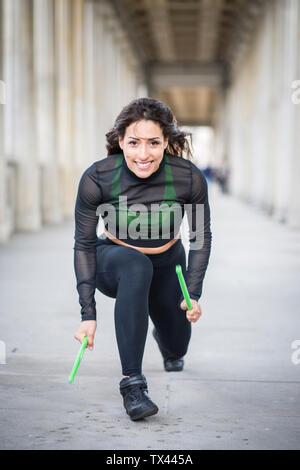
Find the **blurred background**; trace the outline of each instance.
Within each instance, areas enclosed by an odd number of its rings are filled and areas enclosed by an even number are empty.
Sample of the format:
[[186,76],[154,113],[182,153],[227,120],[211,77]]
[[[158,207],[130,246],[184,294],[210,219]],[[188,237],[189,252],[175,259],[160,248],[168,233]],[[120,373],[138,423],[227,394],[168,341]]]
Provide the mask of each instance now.
[[17,231],[39,231],[44,224],[55,224],[72,217],[78,181],[83,171],[93,162],[105,157],[105,135],[122,107],[135,97],[148,96],[162,100],[171,107],[180,125],[193,132],[194,161],[223,194],[229,194],[255,205],[269,216],[294,228],[300,228],[300,46],[300,0],[51,0],[0,0],[0,215],[0,241],[5,242]]
[[[0,0],[0,394],[0,449],[220,449],[299,449],[300,437],[300,314],[300,0]],[[73,388],[66,383],[79,347],[73,336],[81,319],[73,267],[74,208],[80,176],[92,163],[106,157],[105,136],[123,106],[138,96],[159,98],[171,107],[181,127],[191,131],[195,162],[204,173],[209,183],[213,241],[212,252],[201,301],[204,317],[193,326],[193,336],[183,373],[164,374],[160,354],[149,329],[143,367],[161,413],[148,423],[129,427],[120,402],[118,383],[121,373],[113,322],[114,299],[96,291],[99,325],[94,353],[86,355]]]

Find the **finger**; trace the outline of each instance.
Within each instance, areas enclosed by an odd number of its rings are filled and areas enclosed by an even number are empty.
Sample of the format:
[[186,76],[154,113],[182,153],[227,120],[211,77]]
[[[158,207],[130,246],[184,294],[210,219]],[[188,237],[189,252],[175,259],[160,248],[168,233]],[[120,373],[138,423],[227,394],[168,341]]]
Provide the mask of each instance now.
[[187,312],[187,318],[189,321],[193,321],[193,322],[197,321],[200,317],[200,311],[195,309],[192,310]]
[[77,339],[82,345],[85,335],[86,337],[86,334],[81,332],[77,332],[74,336],[76,340]]
[[82,343],[83,339],[82,335],[78,333],[75,333],[74,338],[81,343]]
[[200,317],[197,315],[190,315],[186,317],[189,319],[187,320],[193,321],[198,319]]
[[193,308],[191,310],[187,310],[187,315],[191,316],[195,315],[198,311],[197,309]]
[[200,317],[196,318],[198,317],[192,317],[194,318],[190,318],[187,320],[193,323],[197,322],[199,318]]
[[88,335],[88,342],[87,346],[89,350],[92,350],[94,345],[93,342],[94,339],[93,335],[89,334]]
[[187,305],[185,300],[184,299],[181,303],[181,309],[186,310],[187,310]]

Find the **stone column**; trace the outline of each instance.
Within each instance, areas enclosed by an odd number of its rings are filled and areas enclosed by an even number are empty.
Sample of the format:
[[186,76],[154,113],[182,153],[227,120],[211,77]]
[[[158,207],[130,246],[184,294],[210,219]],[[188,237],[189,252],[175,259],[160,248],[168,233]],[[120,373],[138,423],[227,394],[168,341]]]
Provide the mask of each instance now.
[[76,173],[72,159],[72,141],[73,137],[72,132],[72,37],[72,16],[71,12],[72,4],[69,0],[55,0],[55,51],[56,91],[56,125],[57,147],[57,155],[59,163],[61,198],[61,204],[63,216],[67,218],[72,218],[74,211],[74,202],[76,186]]
[[267,17],[268,33],[268,48],[266,60],[268,64],[268,77],[267,82],[269,86],[265,88],[265,92],[268,97],[268,113],[264,118],[267,128],[266,134],[267,138],[266,158],[267,162],[267,172],[264,185],[264,201],[266,212],[270,215],[272,215],[274,211],[275,199],[275,193],[276,157],[278,139],[277,130],[277,124],[279,115],[278,108],[279,85],[280,69],[278,55],[280,40],[278,33],[277,17],[276,8],[269,8]]
[[103,18],[105,35],[104,42],[105,72],[105,81],[107,85],[106,106],[108,112],[105,125],[106,129],[109,130],[113,124],[117,116],[120,112],[123,106],[128,103],[127,94],[128,96],[128,89],[127,72],[124,68],[124,61],[126,61],[127,49],[127,40],[120,24],[113,11],[108,4],[103,4],[102,13]]
[[96,108],[95,112],[96,122],[96,145],[97,159],[101,159],[106,157],[106,141],[105,134],[108,130],[105,126],[106,120],[105,111],[106,94],[107,92],[105,78],[106,74],[105,51],[105,31],[103,13],[103,2],[98,2],[94,5],[95,37],[94,35],[95,47],[95,80],[96,84],[95,89],[95,98]]
[[59,177],[59,171],[56,144],[55,127],[54,62],[54,5],[53,0],[34,0],[34,61],[35,83],[36,107],[37,145],[37,153],[41,167],[41,198],[42,218],[44,223],[57,223],[61,221],[62,216],[60,208]]
[[16,0],[10,0],[14,8],[13,12],[15,21],[13,35],[15,43],[14,48],[14,78],[15,111],[16,113],[13,132],[15,157],[17,163],[16,186],[16,229],[22,231],[34,231],[39,230],[41,226],[40,193],[40,171],[36,153],[35,105],[34,75],[33,72],[33,0],[22,1]]
[[122,52],[123,54],[122,45],[125,40],[125,36],[120,26],[115,23],[115,27],[116,28],[112,29],[113,43],[113,52],[115,59],[115,68],[114,72],[115,78],[115,84],[114,89],[115,97],[114,118],[115,119],[121,110],[122,104],[121,87],[121,83],[123,78],[122,73]]
[[92,0],[86,0],[84,6],[84,73],[85,95],[85,152],[85,162],[88,164],[96,160],[95,155],[95,71],[94,48],[94,5]]
[[227,156],[228,143],[226,138],[227,134],[226,130],[227,128],[226,98],[226,89],[223,89],[218,92],[218,106],[215,118],[215,122],[214,133],[215,131],[214,144],[213,160],[212,162],[213,166],[218,167],[228,164],[228,154]]
[[[299,159],[300,146],[300,64],[300,4],[298,0],[291,0],[290,22],[294,33],[294,38],[292,54],[293,66],[291,90],[291,98],[290,105],[292,108],[293,119],[292,128],[292,138],[291,147],[292,147],[290,188],[288,200],[288,210],[287,221],[290,227],[300,229],[300,223],[300,157]],[[297,89],[293,88],[296,83]]]
[[6,241],[10,235],[16,228],[16,209],[17,159],[16,161],[15,136],[16,120],[18,115],[16,91],[16,84],[17,76],[15,71],[17,59],[16,55],[17,51],[15,43],[15,10],[17,7],[17,1],[1,0],[2,6],[1,19],[2,36],[1,45],[1,54],[3,87],[5,92],[5,105],[0,105],[2,114],[2,136],[1,140],[2,154],[2,165],[0,173],[2,177],[1,185],[2,215],[1,231],[2,233],[1,238]]
[[8,237],[8,232],[7,228],[6,215],[6,161],[4,153],[4,118],[5,94],[5,86],[3,64],[3,60],[4,50],[3,46],[4,32],[4,20],[5,22],[4,13],[3,2],[4,1],[0,0],[0,243],[6,241]]
[[102,74],[102,81],[105,91],[105,95],[103,98],[103,104],[105,112],[103,125],[106,133],[110,129],[123,106],[133,99],[137,97],[139,93],[144,94],[145,89],[142,85],[142,79],[139,73],[138,64],[131,51],[127,38],[117,17],[108,2],[101,2],[97,8],[98,13],[101,18],[103,26],[103,31],[102,40],[103,44],[102,53],[102,59],[104,64]]
[[116,59],[114,55],[113,44],[113,32],[115,25],[115,23],[108,5],[104,5],[107,7],[104,13],[104,34],[105,32],[104,41],[104,52],[105,74],[105,91],[106,89],[105,98],[105,126],[106,132],[111,128],[115,120],[116,116],[115,110],[116,106],[116,102],[114,100],[114,95],[116,79],[115,72],[115,61]]
[[84,47],[85,43],[84,30],[84,0],[75,0],[72,4],[72,43],[73,47],[72,56],[73,94],[73,149],[72,158],[76,172],[75,182],[78,183],[83,171],[88,167],[88,155],[86,151],[86,129],[85,106],[85,82]]
[[290,172],[291,144],[292,112],[290,86],[292,80],[290,66],[291,66],[289,29],[291,25],[287,23],[287,17],[290,1],[282,3],[277,1],[274,6],[275,10],[275,20],[274,24],[278,47],[276,57],[274,57],[277,71],[276,77],[277,105],[276,134],[276,145],[274,157],[275,161],[274,186],[274,219],[280,222],[286,222],[288,191]]

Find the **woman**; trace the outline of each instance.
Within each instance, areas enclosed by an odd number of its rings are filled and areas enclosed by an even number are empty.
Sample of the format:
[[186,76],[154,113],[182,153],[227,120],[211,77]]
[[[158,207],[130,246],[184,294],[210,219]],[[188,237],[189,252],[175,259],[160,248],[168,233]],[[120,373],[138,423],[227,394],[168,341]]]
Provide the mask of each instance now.
[[[202,314],[198,301],[202,292],[202,284],[209,259],[211,242],[210,219],[206,182],[200,170],[188,159],[182,157],[184,152],[191,156],[186,133],[179,130],[172,112],[165,104],[151,98],[142,98],[133,101],[121,111],[112,129],[106,134],[108,157],[93,163],[83,174],[79,183],[75,212],[75,230],[74,261],[82,320],[74,337],[81,342],[86,334],[88,338],[88,348],[92,350],[96,328],[96,309],[94,296],[96,288],[106,295],[115,299],[115,328],[123,375],[120,385],[120,391],[126,411],[133,421],[158,413],[158,407],[149,399],[146,379],[142,372],[142,360],[150,316],[155,327],[153,334],[163,357],[165,371],[182,371],[191,335],[191,322],[196,322]],[[187,214],[190,232],[190,244],[187,271],[185,251],[179,235],[183,214]],[[189,312],[181,292],[175,269],[177,263],[182,266],[193,308]],[[96,232],[100,212],[105,228],[98,239]]]

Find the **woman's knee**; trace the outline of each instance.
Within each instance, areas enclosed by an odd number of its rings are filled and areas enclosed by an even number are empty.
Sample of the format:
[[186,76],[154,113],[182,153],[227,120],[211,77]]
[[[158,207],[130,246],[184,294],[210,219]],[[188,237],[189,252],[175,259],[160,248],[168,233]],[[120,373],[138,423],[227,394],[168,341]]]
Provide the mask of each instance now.
[[190,334],[189,334],[184,337],[185,338],[181,337],[180,340],[173,339],[169,337],[166,341],[166,346],[169,351],[175,356],[173,357],[181,357],[185,356],[188,350],[188,348],[190,340]]
[[132,248],[124,247],[124,251],[122,252],[122,256],[120,256],[119,263],[119,269],[122,275],[137,275],[143,277],[152,279],[153,273],[153,265],[150,259],[144,254]]

